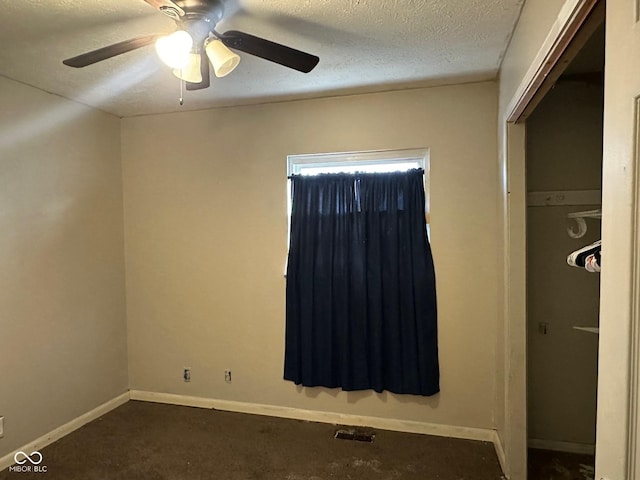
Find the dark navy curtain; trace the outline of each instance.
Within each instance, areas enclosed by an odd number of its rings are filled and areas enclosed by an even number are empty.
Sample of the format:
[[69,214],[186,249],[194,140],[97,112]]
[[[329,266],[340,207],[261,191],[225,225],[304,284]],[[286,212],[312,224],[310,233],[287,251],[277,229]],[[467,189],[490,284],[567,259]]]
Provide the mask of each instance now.
[[405,394],[432,395],[439,391],[436,293],[433,261],[426,233],[423,170],[413,170],[408,172],[298,176],[292,177],[292,208],[290,248],[287,271],[286,302],[286,342],[284,378],[305,386],[339,387],[345,390],[371,389]]

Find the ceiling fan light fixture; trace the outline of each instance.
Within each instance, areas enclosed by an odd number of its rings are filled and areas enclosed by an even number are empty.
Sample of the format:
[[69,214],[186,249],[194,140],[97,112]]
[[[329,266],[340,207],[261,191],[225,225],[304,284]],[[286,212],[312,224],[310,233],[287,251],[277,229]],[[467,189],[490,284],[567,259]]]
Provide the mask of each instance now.
[[190,53],[193,46],[193,39],[189,33],[183,30],[177,30],[171,34],[158,38],[155,45],[157,53],[160,58],[165,64],[174,69],[182,69],[190,60]]
[[205,51],[214,69],[214,72],[217,77],[224,77],[233,71],[238,65],[240,61],[240,57],[229,49],[218,39],[212,39],[206,44]]
[[190,53],[187,63],[183,67],[174,69],[173,74],[180,79],[190,83],[201,83],[203,79],[202,80],[201,65],[201,55],[199,54]]

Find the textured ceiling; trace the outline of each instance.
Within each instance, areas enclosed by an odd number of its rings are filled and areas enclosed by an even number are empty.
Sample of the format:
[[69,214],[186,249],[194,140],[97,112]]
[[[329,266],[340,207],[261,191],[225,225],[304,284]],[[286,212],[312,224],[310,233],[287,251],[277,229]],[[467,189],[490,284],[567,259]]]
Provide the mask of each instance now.
[[142,0],[0,0],[2,27],[0,31],[0,75],[86,104],[120,116],[125,116],[361,92],[366,92],[494,78],[524,0],[227,0],[225,17],[218,26],[219,31],[235,29],[266,38],[320,56],[320,63],[310,74],[304,74],[240,52],[242,60],[237,69],[223,79],[212,76],[210,89],[184,93],[184,107],[179,105],[180,83],[158,59],[152,45],[81,69],[63,66],[63,59],[140,35],[174,31],[175,23]]

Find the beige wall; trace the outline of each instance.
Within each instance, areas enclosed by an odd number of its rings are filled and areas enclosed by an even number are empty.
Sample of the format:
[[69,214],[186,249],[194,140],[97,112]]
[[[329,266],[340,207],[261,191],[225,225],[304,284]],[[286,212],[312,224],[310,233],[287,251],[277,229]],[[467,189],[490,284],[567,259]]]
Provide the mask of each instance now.
[[501,119],[504,114],[527,72],[531,66],[558,17],[563,6],[572,0],[530,0],[525,2],[516,28],[502,63],[499,76],[500,84],[499,98]]
[[0,244],[0,337],[3,343],[0,358],[0,414],[5,416],[5,436],[0,441],[0,457],[128,390],[124,288],[123,233],[119,119],[0,77]]
[[[131,388],[264,404],[473,427],[493,428],[498,265],[496,248],[498,230],[496,160],[497,84],[477,84],[123,119],[122,130],[130,374]],[[430,147],[431,159],[432,242],[437,274],[441,375],[441,394],[430,398],[298,387],[283,379],[285,261],[287,230],[286,195],[286,158],[288,154],[400,148]],[[192,382],[184,383],[180,375],[184,366],[192,367]],[[224,383],[223,370],[233,370],[233,384]]]
[[[527,296],[528,350],[528,435],[530,439],[587,444],[595,444],[595,429],[597,374],[597,335],[574,330],[572,326],[597,326],[599,305],[599,275],[568,266],[565,259],[568,254],[600,238],[600,221],[588,220],[587,234],[581,239],[571,239],[566,231],[567,213],[599,208],[600,205],[527,207]],[[569,190],[599,190],[601,185],[603,92],[601,88],[574,82],[562,82],[550,91],[527,121],[527,178],[529,191]],[[540,322],[548,323],[548,333],[542,336],[537,329]]]

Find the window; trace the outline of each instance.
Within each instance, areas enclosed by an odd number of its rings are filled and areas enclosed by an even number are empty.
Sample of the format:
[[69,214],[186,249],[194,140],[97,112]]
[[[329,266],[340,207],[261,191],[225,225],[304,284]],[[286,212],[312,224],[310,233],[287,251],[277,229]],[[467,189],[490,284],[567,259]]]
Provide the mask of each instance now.
[[[429,149],[409,149],[355,152],[308,154],[296,155],[289,155],[287,159],[287,175],[315,175],[323,173],[385,172],[402,171],[419,168],[424,170],[424,178],[426,198],[425,211],[429,212]],[[289,192],[288,199],[289,214],[291,210],[291,200]]]
[[290,175],[290,247],[288,259],[286,294],[286,328],[284,378],[300,385],[357,390],[369,389],[416,395],[433,395],[439,391],[435,275],[430,246],[425,229],[426,189],[428,182],[428,150],[393,151],[290,156],[287,171]]
[[[425,215],[427,219],[427,234],[430,238],[429,205],[429,149],[424,148],[420,149],[409,149],[355,152],[330,153],[291,155],[287,156],[287,177],[294,175],[315,175],[325,173],[352,173],[359,172],[376,173],[400,171],[405,171],[418,168],[424,170],[425,204]],[[290,245],[291,201],[290,180],[287,186],[288,230],[287,245]]]

